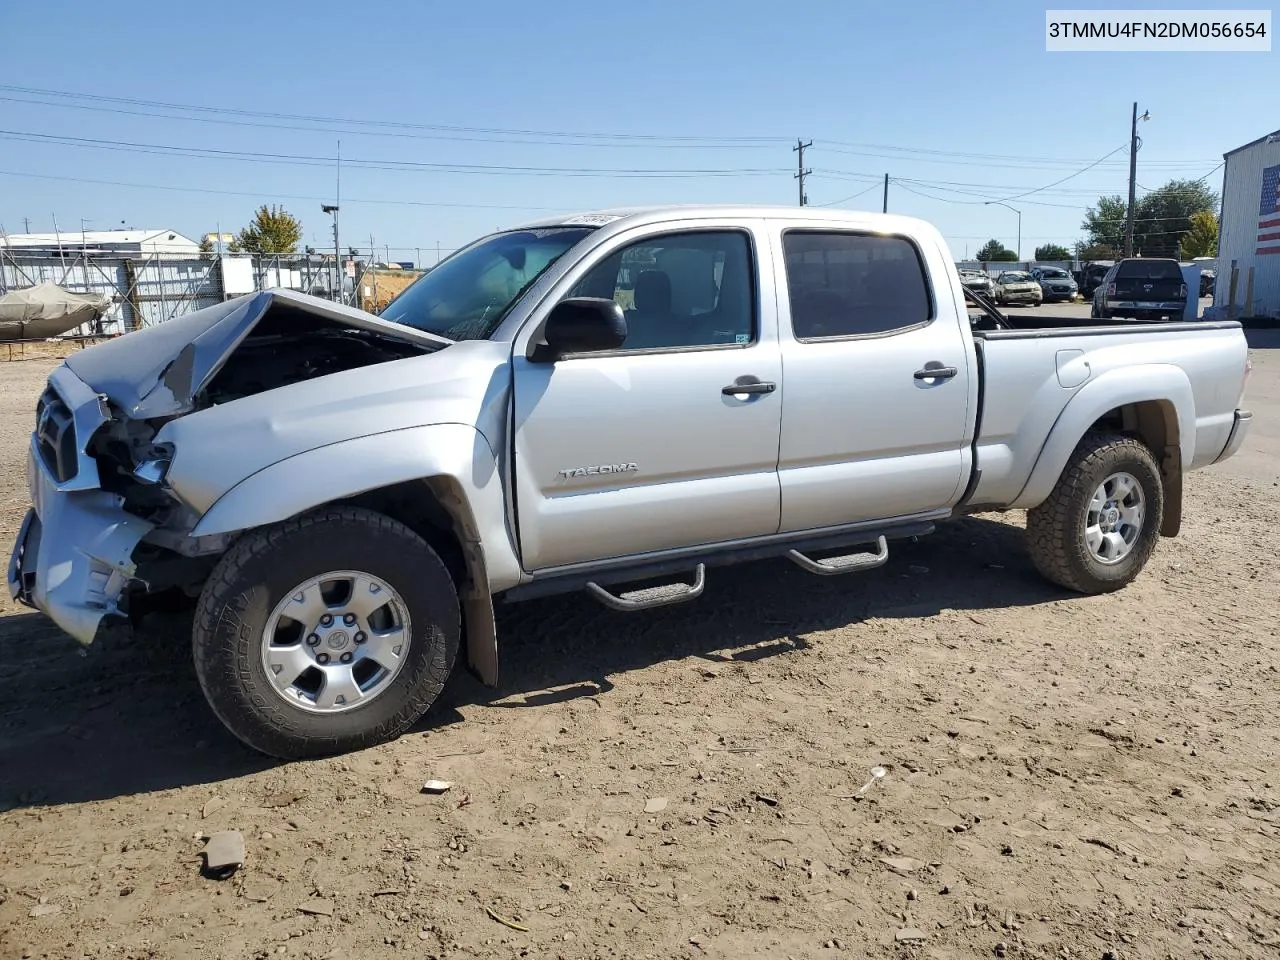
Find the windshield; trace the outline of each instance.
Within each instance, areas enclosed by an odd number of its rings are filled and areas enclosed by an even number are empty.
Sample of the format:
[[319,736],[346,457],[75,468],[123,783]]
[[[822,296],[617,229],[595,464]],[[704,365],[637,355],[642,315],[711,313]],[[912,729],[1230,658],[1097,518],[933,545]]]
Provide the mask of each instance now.
[[486,238],[454,254],[415,282],[381,311],[381,318],[454,340],[488,339],[521,294],[570,248],[596,228],[592,227],[552,227],[499,233]]
[[1006,272],[1001,275],[1000,281],[1003,283],[1009,283],[1031,281],[1030,275],[1025,272],[1020,272],[1014,271],[1012,272]]
[[1048,268],[1040,270],[1040,276],[1050,278],[1066,278],[1070,275],[1064,270],[1055,268]]

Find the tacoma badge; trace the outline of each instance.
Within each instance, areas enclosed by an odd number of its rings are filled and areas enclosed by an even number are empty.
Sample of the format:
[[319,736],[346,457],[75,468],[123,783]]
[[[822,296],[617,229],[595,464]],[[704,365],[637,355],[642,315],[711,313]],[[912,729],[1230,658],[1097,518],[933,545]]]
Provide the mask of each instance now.
[[588,476],[613,474],[617,473],[634,472],[639,469],[635,462],[628,463],[596,465],[587,467],[570,468],[559,470],[557,476],[562,479],[567,479]]

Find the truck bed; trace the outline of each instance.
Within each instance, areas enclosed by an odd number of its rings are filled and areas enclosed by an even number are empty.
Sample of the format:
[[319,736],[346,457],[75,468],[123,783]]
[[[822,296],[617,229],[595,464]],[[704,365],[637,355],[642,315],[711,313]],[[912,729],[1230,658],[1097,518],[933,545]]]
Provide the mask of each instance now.
[[[1227,443],[1233,425],[1238,389],[1247,359],[1247,346],[1235,321],[1152,322],[1108,321],[1037,315],[1020,319],[1018,328],[974,329],[981,386],[974,452],[977,477],[970,505],[1018,505],[1046,440],[1069,407],[1090,402],[1085,392],[1142,394],[1144,382],[1161,381],[1166,391],[1176,389],[1190,419],[1180,426],[1184,434],[1183,469],[1194,469],[1215,461]],[[1126,381],[1119,393],[1105,385],[1113,385]]]

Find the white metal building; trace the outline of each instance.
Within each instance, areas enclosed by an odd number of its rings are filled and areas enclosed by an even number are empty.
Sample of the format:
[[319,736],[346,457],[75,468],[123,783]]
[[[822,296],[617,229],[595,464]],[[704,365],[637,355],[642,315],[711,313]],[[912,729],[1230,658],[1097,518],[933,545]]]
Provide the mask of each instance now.
[[[1219,246],[1213,312],[1224,318],[1250,316],[1280,317],[1280,129],[1225,154]],[[1234,299],[1232,293],[1232,271],[1235,275]]]
[[92,253],[125,255],[135,254],[144,256],[154,254],[195,255],[199,253],[199,243],[172,230],[164,229],[118,229],[102,231],[62,231],[58,233],[8,234],[0,238],[0,247],[6,246],[15,252],[37,252],[74,257],[86,250]]

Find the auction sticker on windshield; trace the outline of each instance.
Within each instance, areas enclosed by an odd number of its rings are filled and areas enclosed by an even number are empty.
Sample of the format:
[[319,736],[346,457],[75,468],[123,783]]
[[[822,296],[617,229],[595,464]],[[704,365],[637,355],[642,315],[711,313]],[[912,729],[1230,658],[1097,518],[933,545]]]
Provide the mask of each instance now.
[[562,225],[604,225],[615,221],[622,218],[618,215],[600,214],[586,214],[569,217],[562,221]]

